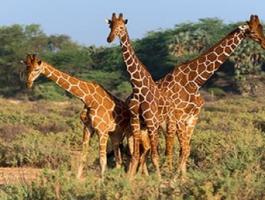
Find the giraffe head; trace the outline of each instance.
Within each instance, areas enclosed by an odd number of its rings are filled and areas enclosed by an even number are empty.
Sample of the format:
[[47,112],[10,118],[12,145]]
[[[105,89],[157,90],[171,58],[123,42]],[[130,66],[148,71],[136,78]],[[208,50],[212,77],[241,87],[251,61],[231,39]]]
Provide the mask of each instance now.
[[22,61],[22,63],[26,65],[27,77],[26,79],[27,87],[30,88],[32,87],[34,80],[36,80],[39,76],[44,70],[43,64],[41,60],[37,58],[36,54],[28,54],[25,61]]
[[115,13],[112,14],[112,18],[111,20],[107,20],[107,24],[108,23],[111,30],[111,31],[107,39],[107,40],[109,43],[113,41],[114,40],[116,36],[120,38],[126,34],[126,29],[125,25],[126,25],[128,21],[127,19],[123,19],[123,15],[121,12],[117,18]]
[[249,31],[246,32],[247,36],[251,39],[252,39],[261,45],[264,50],[265,48],[265,37],[263,33],[263,28],[261,24],[257,15],[251,15],[250,19],[247,23],[249,27]]

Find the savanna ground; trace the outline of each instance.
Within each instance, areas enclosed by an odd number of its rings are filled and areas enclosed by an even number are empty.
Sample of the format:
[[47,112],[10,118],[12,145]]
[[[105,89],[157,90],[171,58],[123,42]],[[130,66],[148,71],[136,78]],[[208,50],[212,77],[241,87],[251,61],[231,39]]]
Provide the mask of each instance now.
[[[178,179],[172,181],[177,175],[175,171],[169,174],[163,166],[165,159],[163,154],[165,145],[163,136],[161,135],[159,148],[161,157],[162,180],[158,182],[149,159],[148,166],[150,170],[150,177],[145,177],[138,175],[131,183],[127,178],[124,169],[115,169],[113,157],[109,157],[108,169],[104,181],[99,180],[98,142],[96,135],[91,139],[88,159],[82,180],[76,180],[75,175],[81,146],[82,134],[82,126],[79,120],[79,113],[82,107],[81,103],[71,100],[66,102],[42,101],[31,102],[27,101],[14,101],[0,98],[0,182],[0,199],[111,199],[265,199],[265,99],[261,97],[256,98],[237,96],[233,96],[207,103],[202,111],[199,122],[192,138],[192,151],[189,161],[187,179],[183,183]],[[175,157],[175,166],[177,166],[178,154],[178,142],[176,142]]]

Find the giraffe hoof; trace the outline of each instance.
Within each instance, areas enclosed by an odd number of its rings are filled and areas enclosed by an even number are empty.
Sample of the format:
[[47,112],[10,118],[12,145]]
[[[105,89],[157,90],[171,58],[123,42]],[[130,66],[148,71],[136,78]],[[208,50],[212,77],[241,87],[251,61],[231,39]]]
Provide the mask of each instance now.
[[121,164],[116,164],[116,168],[115,166],[116,169],[121,169]]

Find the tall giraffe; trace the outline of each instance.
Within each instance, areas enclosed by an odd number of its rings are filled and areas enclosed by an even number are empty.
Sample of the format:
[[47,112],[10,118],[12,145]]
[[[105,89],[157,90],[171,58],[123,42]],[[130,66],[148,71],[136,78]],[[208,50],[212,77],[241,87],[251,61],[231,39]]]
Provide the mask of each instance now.
[[126,26],[127,20],[123,20],[123,15],[120,13],[118,18],[114,12],[111,20],[107,20],[111,30],[107,39],[109,43],[113,41],[117,35],[120,40],[121,45],[123,58],[130,76],[130,81],[132,85],[133,92],[129,101],[129,107],[131,114],[131,124],[134,141],[133,155],[132,157],[128,174],[130,178],[135,174],[139,161],[142,163],[145,159],[146,154],[140,158],[139,146],[139,142],[141,125],[140,120],[142,119],[147,128],[148,133],[150,140],[152,161],[158,175],[160,178],[159,161],[159,157],[157,149],[158,141],[158,129],[163,117],[162,116],[162,110],[158,108],[160,108],[160,102],[163,102],[163,97],[154,81],[144,65],[140,61],[137,57],[131,45]]
[[173,108],[168,110],[173,111],[169,113],[170,119],[170,130],[168,130],[166,137],[166,151],[167,159],[170,169],[172,168],[172,160],[174,140],[174,135],[176,132],[180,145],[180,156],[179,167],[178,169],[181,174],[185,175],[186,171],[186,163],[190,153],[190,140],[195,126],[197,122],[198,116],[203,105],[204,101],[199,92],[200,88],[233,52],[244,38],[249,38],[257,42],[265,49],[265,39],[262,26],[259,21],[258,16],[252,15],[249,22],[238,27],[215,45],[207,51],[197,58],[189,62],[180,65],[174,68],[172,72],[168,74],[157,83],[160,90],[167,91],[167,96],[173,103]]
[[[131,135],[130,123],[129,125],[130,117],[130,113],[127,104],[112,95],[108,92],[100,85],[94,82],[88,82],[80,80],[56,69],[47,63],[42,61],[34,55],[27,55],[26,60],[22,62],[27,66],[27,86],[31,88],[34,81],[42,74],[53,81],[59,86],[78,98],[84,103],[84,109],[79,116],[84,124],[83,137],[83,147],[81,161],[79,165],[77,177],[79,178],[82,175],[83,165],[86,161],[88,144],[91,135],[95,130],[98,134],[99,138],[99,152],[101,172],[101,176],[103,176],[106,166],[107,161],[106,158],[106,152],[107,142],[109,135],[113,145],[116,163],[117,168],[121,165],[122,161],[119,145],[126,134],[126,136]],[[143,133],[142,136],[147,135]]]

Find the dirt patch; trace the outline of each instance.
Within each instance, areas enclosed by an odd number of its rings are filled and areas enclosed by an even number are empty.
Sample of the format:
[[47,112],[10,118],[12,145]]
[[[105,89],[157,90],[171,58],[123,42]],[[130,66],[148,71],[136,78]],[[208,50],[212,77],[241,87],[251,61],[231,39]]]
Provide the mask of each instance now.
[[55,122],[50,122],[52,123],[48,123],[40,124],[37,128],[37,130],[43,133],[49,133],[53,132],[54,133],[63,132],[67,131],[67,127],[65,125]]
[[0,168],[0,185],[7,184],[20,184],[29,183],[35,180],[40,176],[42,169],[36,168]]
[[19,135],[28,131],[29,129],[29,128],[22,124],[6,124],[2,126],[0,126],[0,135],[1,139],[3,139],[8,142],[12,141],[15,137]]

